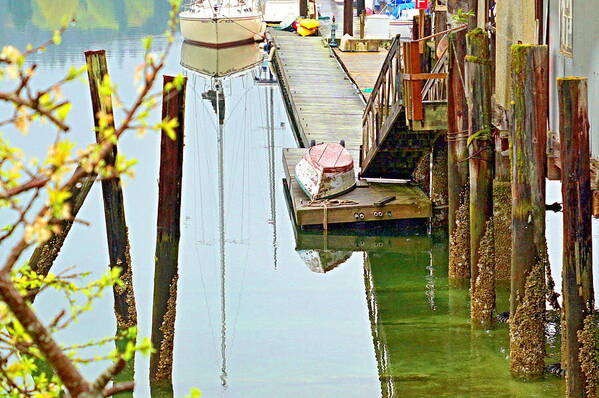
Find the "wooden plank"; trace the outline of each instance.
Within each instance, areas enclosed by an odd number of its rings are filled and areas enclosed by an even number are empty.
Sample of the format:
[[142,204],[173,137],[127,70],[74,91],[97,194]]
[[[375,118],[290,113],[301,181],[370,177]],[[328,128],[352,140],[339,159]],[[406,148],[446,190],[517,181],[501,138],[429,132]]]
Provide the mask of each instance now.
[[375,84],[382,66],[387,56],[388,51],[382,50],[378,52],[343,52],[336,48],[333,53],[337,58],[350,79],[359,89],[366,102],[370,97],[371,93],[365,93],[364,90],[373,88]]
[[302,37],[281,31],[271,31],[277,49],[275,56],[276,69],[282,86],[287,110],[297,133],[300,146],[308,146],[312,140],[319,142],[337,142],[344,140],[348,149],[354,156],[357,163],[362,134],[362,117],[364,109],[364,102],[353,84],[335,58],[331,56],[330,48],[324,47],[320,37]]
[[[408,184],[369,184],[368,187],[355,189],[349,193],[338,197],[338,199],[355,201],[357,203],[344,206],[330,207],[326,208],[326,223],[331,224],[342,223],[408,219],[427,218],[431,216],[432,206],[430,201],[419,187]],[[308,205],[308,199],[295,180],[295,166],[304,153],[304,149],[283,149],[283,161],[295,219],[299,226],[316,225],[322,225],[325,218],[325,209],[321,207],[312,207]],[[395,196],[396,199],[381,207],[377,207],[373,204],[388,196]],[[363,219],[356,219],[356,215],[363,215]],[[382,212],[382,216],[377,216],[378,212]]]
[[415,81],[421,80],[436,79],[446,79],[447,77],[447,73],[407,73],[403,75],[404,80]]

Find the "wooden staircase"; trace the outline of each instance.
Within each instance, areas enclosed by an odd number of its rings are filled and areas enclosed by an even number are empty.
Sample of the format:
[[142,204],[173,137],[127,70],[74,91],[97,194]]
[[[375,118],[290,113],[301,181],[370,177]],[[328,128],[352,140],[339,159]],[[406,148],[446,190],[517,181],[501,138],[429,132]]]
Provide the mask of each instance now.
[[363,137],[360,155],[361,177],[372,178],[404,179],[410,180],[416,167],[423,157],[429,154],[435,141],[442,132],[447,129],[446,117],[447,113],[445,78],[446,55],[442,56],[429,73],[423,73],[421,69],[420,41],[400,41],[399,36],[394,39],[363,115]]

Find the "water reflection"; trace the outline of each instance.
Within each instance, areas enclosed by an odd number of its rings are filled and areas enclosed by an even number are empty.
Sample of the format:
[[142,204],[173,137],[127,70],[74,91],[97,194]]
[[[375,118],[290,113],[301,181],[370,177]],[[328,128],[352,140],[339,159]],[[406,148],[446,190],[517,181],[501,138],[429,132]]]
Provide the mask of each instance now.
[[[238,112],[235,106],[227,108],[227,98],[233,96],[233,91],[231,83],[234,79],[243,79],[251,89],[257,78],[255,67],[262,62],[264,55],[258,46],[254,44],[219,49],[200,46],[183,42],[181,49],[181,64],[187,74],[201,80],[193,79],[193,95],[199,95],[201,99],[209,103],[217,123],[216,130],[217,178],[218,224],[218,250],[220,274],[220,379],[222,387],[226,390],[228,386],[227,351],[227,305],[226,282],[227,271],[226,248],[227,239],[226,234],[225,209],[225,146],[226,122],[233,112]],[[272,117],[273,105],[271,87],[270,92],[271,101],[266,103],[266,110],[270,109],[269,124],[267,128],[269,136],[269,157],[274,149],[274,128],[270,127],[274,122]],[[248,90],[236,101],[247,101]],[[269,161],[269,167],[274,165]],[[277,245],[275,240],[272,245]]]
[[[44,42],[52,37],[52,31],[61,27],[65,21],[73,20],[63,36],[62,44],[58,47],[50,46],[45,54],[34,54],[28,60],[39,63],[42,68],[79,64],[83,51],[100,47],[108,49],[115,45],[117,51],[111,51],[121,64],[129,56],[143,54],[143,49],[139,44],[141,38],[147,35],[159,35],[165,30],[169,7],[167,0],[0,0],[0,38],[10,38],[10,44],[19,48],[24,48],[31,43],[36,44]],[[158,47],[164,46],[161,42]]]

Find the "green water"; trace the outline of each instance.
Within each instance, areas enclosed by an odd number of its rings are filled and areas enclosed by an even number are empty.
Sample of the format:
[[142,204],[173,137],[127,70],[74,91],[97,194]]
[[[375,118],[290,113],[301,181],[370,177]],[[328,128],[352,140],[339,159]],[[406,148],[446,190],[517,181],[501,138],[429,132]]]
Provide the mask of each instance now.
[[[469,302],[467,289],[450,287],[444,261],[431,260],[428,252],[406,254],[401,253],[387,254],[368,253],[365,263],[365,282],[369,303],[375,349],[381,382],[381,389],[385,397],[405,396],[412,397],[438,396],[449,397],[557,397],[562,395],[563,385],[558,379],[550,377],[544,382],[524,383],[513,380],[508,373],[508,352],[509,342],[506,326],[499,326],[493,330],[472,330],[469,321]],[[498,292],[498,307],[506,304],[508,292],[501,288]],[[444,252],[436,251],[437,255],[444,257]]]
[[[541,382],[524,383],[511,379],[508,372],[508,337],[505,325],[489,331],[471,330],[468,318],[468,291],[447,285],[447,241],[443,234],[419,235],[397,226],[363,232],[331,231],[326,238],[320,233],[296,231],[288,215],[282,180],[281,148],[296,146],[278,87],[269,88],[255,85],[252,72],[225,84],[226,107],[222,191],[218,190],[216,117],[210,104],[201,98],[212,82],[180,67],[181,37],[169,57],[165,73],[186,73],[188,81],[181,243],[172,389],[175,397],[184,397],[193,386],[201,389],[206,397],[369,397],[562,397],[563,381],[550,377]],[[82,65],[84,50],[106,48],[110,71],[125,101],[133,99],[132,77],[143,55],[140,38],[162,32],[168,11],[165,0],[60,0],[0,0],[0,45],[38,43],[48,38],[63,14],[77,9],[79,20],[65,33],[62,45],[33,58],[40,65],[36,83],[45,87],[68,69],[69,64]],[[149,337],[151,328],[159,137],[151,135],[144,138],[125,137],[118,150],[139,160],[135,178],[126,180],[124,195],[130,235],[140,334]],[[95,186],[79,215],[92,226],[75,225],[55,266],[55,272],[71,266],[100,275],[108,263],[100,189]],[[63,343],[81,343],[111,335],[115,328],[111,294],[106,294],[72,329],[56,337]],[[83,145],[94,140],[87,86],[76,83],[65,88],[65,94],[75,102],[68,121],[74,127],[71,139]],[[53,139],[42,130],[33,129],[27,138],[4,128],[13,142],[38,155]],[[135,363],[136,397],[150,397],[148,357],[138,356]],[[66,304],[47,292],[36,301],[36,307],[47,321]],[[559,230],[560,217],[549,215],[548,219],[551,261],[559,262],[559,244],[554,232]],[[102,372],[107,362],[81,368],[89,379]],[[498,310],[507,311],[507,290],[498,288]],[[112,347],[102,347],[87,354],[104,355]],[[554,267],[554,277],[559,284],[559,267]],[[274,121],[273,129],[267,129],[269,117]],[[170,391],[153,395],[170,396]]]

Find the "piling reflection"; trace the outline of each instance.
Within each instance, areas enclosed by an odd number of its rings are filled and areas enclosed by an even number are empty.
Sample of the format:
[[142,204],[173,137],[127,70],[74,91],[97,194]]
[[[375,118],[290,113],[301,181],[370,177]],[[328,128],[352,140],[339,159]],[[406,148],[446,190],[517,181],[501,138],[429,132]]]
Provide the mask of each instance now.
[[[559,393],[559,383],[550,380],[541,384],[519,382],[512,379],[508,372],[508,346],[507,327],[503,324],[492,330],[471,330],[469,318],[469,288],[450,286],[447,277],[447,250],[445,240],[435,238],[431,250],[414,246],[411,250],[392,253],[369,251],[365,254],[364,271],[365,286],[375,354],[377,361],[382,397],[467,396],[480,397],[485,396],[520,397]],[[506,303],[508,291],[498,288],[498,302]]]

